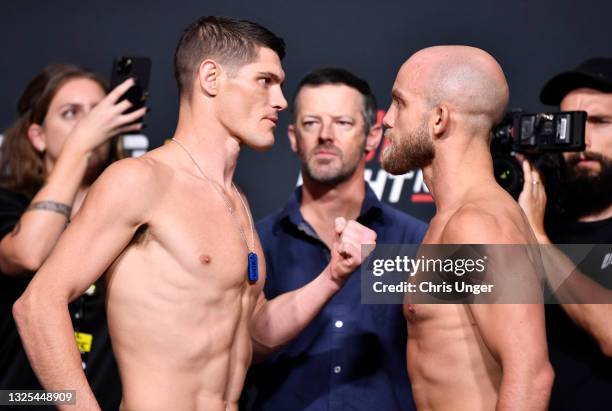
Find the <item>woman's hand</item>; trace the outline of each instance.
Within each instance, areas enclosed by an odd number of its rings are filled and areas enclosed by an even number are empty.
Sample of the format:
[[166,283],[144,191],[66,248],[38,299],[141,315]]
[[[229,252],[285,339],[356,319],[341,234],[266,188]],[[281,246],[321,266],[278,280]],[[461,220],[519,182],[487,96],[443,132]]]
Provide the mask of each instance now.
[[139,130],[143,127],[140,120],[145,114],[147,109],[144,107],[133,112],[124,114],[133,104],[126,99],[118,102],[119,98],[131,87],[134,85],[134,79],[128,79],[116,87],[89,112],[82,118],[78,122],[70,133],[64,147],[71,149],[75,149],[82,154],[89,154],[97,147],[117,135]]

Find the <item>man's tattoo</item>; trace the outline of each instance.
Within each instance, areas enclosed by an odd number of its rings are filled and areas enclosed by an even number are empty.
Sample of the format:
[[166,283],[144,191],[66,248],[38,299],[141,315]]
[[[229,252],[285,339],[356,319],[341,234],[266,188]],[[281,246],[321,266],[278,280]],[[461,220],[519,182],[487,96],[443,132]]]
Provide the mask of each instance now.
[[69,220],[71,215],[72,207],[66,204],[52,201],[40,201],[42,202],[37,202],[30,205],[26,211],[37,210],[43,210],[55,212],[63,215]]

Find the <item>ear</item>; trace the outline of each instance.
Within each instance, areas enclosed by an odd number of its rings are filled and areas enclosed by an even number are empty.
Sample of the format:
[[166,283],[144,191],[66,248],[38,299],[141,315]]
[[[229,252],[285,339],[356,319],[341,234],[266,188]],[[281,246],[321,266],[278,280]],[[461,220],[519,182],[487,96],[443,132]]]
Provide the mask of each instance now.
[[432,134],[435,137],[440,137],[446,133],[450,125],[450,113],[448,107],[444,105],[434,107],[431,120]]
[[291,148],[293,152],[297,153],[297,142],[295,132],[295,125],[291,123],[288,127],[288,137],[290,142]]
[[27,134],[28,138],[35,149],[37,151],[41,153],[46,150],[46,142],[44,130],[40,125],[36,124],[31,124],[27,130]]
[[366,138],[365,152],[368,153],[377,149],[380,143],[382,136],[383,132],[383,128],[380,124],[376,124],[371,126],[368,134]]
[[210,59],[206,59],[201,62],[199,67],[197,79],[200,89],[204,91],[205,94],[212,96],[216,96],[218,92],[219,86],[219,82],[222,72],[220,65],[215,61]]

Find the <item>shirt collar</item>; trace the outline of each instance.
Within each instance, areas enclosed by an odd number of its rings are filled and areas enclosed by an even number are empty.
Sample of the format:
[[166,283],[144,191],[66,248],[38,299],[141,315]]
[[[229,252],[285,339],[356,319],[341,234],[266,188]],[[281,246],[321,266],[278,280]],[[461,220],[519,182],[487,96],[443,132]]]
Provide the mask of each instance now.
[[[294,191],[283,209],[279,215],[275,223],[275,228],[278,229],[283,224],[289,224],[295,227],[303,226],[306,222],[303,217],[300,211],[300,207],[302,199],[302,186],[298,186]],[[369,226],[376,221],[384,224],[382,204],[368,184],[364,182],[366,184],[365,191],[365,195],[357,221],[364,225]]]

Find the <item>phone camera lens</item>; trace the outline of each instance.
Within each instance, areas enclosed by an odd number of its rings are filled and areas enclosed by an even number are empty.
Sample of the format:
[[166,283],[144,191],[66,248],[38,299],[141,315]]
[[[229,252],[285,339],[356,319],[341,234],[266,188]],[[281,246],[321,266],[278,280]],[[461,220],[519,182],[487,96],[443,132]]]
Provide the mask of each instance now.
[[128,58],[124,58],[119,61],[117,69],[118,73],[118,74],[123,75],[130,73],[132,68],[132,59]]

